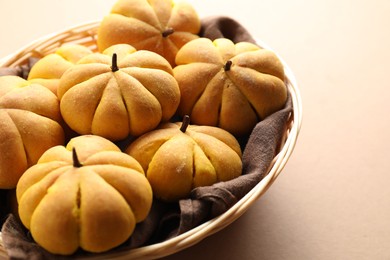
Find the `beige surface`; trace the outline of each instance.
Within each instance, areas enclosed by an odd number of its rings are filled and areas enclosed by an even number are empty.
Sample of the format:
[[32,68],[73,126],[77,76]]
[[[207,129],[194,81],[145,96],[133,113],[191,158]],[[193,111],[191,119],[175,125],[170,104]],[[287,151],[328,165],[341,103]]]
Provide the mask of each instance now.
[[[233,17],[240,21],[258,38],[264,41],[280,54],[295,72],[303,99],[303,125],[297,146],[285,169],[269,191],[242,217],[227,228],[196,245],[166,259],[361,259],[390,259],[390,173],[388,148],[390,144],[390,126],[388,101],[390,94],[389,74],[390,48],[390,1],[344,0],[313,1],[293,0],[289,1],[215,0],[192,0],[201,16],[221,14]],[[0,0],[0,58],[5,56],[37,38],[76,24],[100,18],[115,1],[72,0],[62,1],[44,0],[26,1],[16,0],[10,1]],[[21,4],[26,6],[24,10],[20,10]]]

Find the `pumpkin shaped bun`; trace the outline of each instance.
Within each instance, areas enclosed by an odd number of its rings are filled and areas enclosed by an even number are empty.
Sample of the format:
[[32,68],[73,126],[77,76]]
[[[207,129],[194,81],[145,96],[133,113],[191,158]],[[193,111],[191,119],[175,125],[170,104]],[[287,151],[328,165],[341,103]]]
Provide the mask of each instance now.
[[[66,147],[62,146],[57,146],[50,149],[43,155],[37,164],[27,170],[19,182],[16,190],[19,207],[19,215],[22,222],[30,231],[35,241],[49,252],[56,254],[69,255],[74,253],[79,247],[89,252],[103,252],[118,246],[129,238],[134,230],[136,223],[143,221],[148,214],[152,203],[152,191],[141,166],[135,159],[120,151],[107,141],[99,141],[100,137],[81,138]],[[98,140],[98,144],[87,143]]]
[[64,131],[60,124],[61,118],[58,99],[50,90],[38,84],[33,84],[20,77],[14,76],[2,76],[0,79],[0,189],[8,189],[15,188],[20,177],[27,168],[35,164],[43,153],[51,147],[64,143]]
[[177,51],[186,43],[197,38],[200,30],[200,20],[194,8],[188,3],[184,1],[168,0],[118,0],[112,8],[111,13],[104,18],[99,26],[97,43],[100,52],[113,45],[121,43],[126,43],[132,45],[138,50],[147,50],[155,52],[163,56],[174,66],[175,58]]
[[161,56],[149,51],[139,51],[127,44],[113,45],[102,53],[96,53],[86,56],[65,72],[61,78],[58,94],[62,116],[71,129],[82,135],[89,134],[99,135],[113,141],[124,139],[129,135],[137,136],[153,129],[162,121],[168,121],[175,113],[180,101],[180,92],[177,82],[173,76],[172,66]]
[[257,122],[283,107],[287,99],[287,88],[284,82],[285,77],[283,64],[274,53],[250,43],[242,42],[235,44],[229,39],[222,38],[212,41],[206,38],[199,38],[188,43],[179,50],[176,57],[177,65],[174,69],[174,75],[178,82],[181,92],[181,101],[178,110],[180,115],[190,115],[193,123],[220,127],[238,136],[249,134]]
[[57,90],[61,76],[67,69],[73,65],[78,62],[78,60],[87,55],[92,54],[92,51],[88,48],[82,45],[74,44],[64,44],[59,47],[54,53],[49,54],[45,56],[41,59],[36,62],[31,69],[28,76],[28,80],[33,83],[37,83],[42,85],[46,87],[51,90],[55,94],[57,94]]
[[140,162],[151,185],[155,196],[161,200],[171,202],[188,197],[193,188],[203,186],[208,186],[221,181],[227,181],[240,176],[242,171],[241,150],[238,142],[232,134],[220,128],[208,126],[189,125],[189,117],[185,117],[182,123],[167,123],[162,125],[157,129],[143,135],[134,141],[125,151]]

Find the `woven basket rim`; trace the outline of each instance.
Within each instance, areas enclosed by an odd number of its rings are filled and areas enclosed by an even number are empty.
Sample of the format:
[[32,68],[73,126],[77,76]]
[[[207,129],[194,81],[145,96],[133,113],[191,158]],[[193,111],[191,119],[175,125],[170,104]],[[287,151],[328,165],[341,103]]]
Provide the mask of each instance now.
[[[182,234],[162,242],[129,250],[102,253],[90,256],[84,256],[76,259],[105,259],[109,256],[112,259],[154,259],[170,255],[178,252],[198,243],[205,238],[221,230],[232,223],[248,210],[251,205],[265,193],[282,171],[293,151],[301,128],[302,118],[302,102],[296,78],[288,65],[279,54],[262,41],[256,38],[256,42],[261,48],[272,50],[280,59],[284,67],[286,78],[286,83],[292,97],[293,111],[290,116],[289,123],[279,152],[275,157],[266,176],[240,200],[224,213]],[[42,37],[35,41],[21,48],[16,52],[5,57],[0,60],[0,67],[14,67],[25,63],[30,57],[35,56],[42,57],[50,53],[63,44],[70,43],[76,43],[91,47],[91,49],[96,49],[96,32],[101,20],[95,20],[74,26],[59,32]],[[0,256],[7,257],[7,253],[3,245],[0,231]]]

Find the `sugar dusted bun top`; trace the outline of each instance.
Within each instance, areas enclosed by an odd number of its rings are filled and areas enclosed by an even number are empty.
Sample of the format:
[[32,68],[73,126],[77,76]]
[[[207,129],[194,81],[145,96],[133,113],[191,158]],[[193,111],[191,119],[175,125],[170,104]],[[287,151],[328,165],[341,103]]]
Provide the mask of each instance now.
[[176,53],[185,43],[197,38],[200,30],[200,20],[194,8],[186,1],[161,0],[157,1],[134,0],[118,0],[110,12],[102,21],[99,27],[98,34],[98,47],[101,51],[112,45],[120,43],[126,43],[132,45],[138,50],[147,50],[155,52],[163,56],[174,66]]

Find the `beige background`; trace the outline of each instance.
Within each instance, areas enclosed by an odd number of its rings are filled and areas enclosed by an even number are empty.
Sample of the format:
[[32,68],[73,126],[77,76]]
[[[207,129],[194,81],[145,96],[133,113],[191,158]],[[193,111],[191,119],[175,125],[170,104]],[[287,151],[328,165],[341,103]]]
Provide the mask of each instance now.
[[[282,56],[295,73],[303,99],[303,125],[295,151],[284,170],[272,187],[238,220],[222,231],[204,240],[200,243],[166,259],[335,259],[390,259],[390,173],[388,148],[390,144],[389,96],[390,52],[390,0],[330,0],[324,1],[288,0],[239,0],[192,0],[193,4],[202,17],[221,14],[236,18],[255,36],[268,44]],[[110,8],[114,0],[99,1],[93,0],[58,0],[10,1],[0,0],[0,57],[4,57],[35,39],[80,23],[101,18]]]

